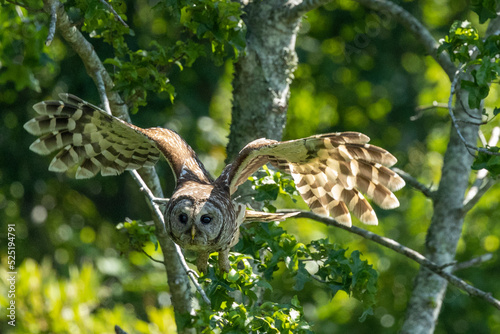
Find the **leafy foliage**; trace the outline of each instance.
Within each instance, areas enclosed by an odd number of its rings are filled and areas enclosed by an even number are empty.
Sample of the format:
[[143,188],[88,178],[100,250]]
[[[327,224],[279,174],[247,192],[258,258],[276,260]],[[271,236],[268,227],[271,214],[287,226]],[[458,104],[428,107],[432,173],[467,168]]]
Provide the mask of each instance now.
[[[101,274],[89,263],[85,263],[79,268],[72,265],[69,269],[69,277],[65,278],[58,277],[50,262],[46,260],[39,265],[32,259],[27,259],[17,269],[17,278],[24,278],[29,277],[29,279],[19,279],[16,284],[16,327],[10,327],[4,320],[0,326],[2,333],[7,333],[14,328],[16,333],[68,333],[77,331],[88,333],[112,333],[116,324],[129,332],[133,328],[135,333],[174,333],[176,328],[172,308],[159,309],[151,306],[147,309],[147,315],[153,322],[149,323],[136,317],[131,308],[121,304],[116,304],[109,308],[103,306],[113,293],[111,287],[104,282]],[[4,309],[9,302],[7,296],[8,284],[7,280],[0,280],[0,304]],[[3,277],[7,277],[7,267],[3,265],[6,259],[2,258],[0,273]]]
[[[240,5],[236,2],[228,1],[201,0],[195,1],[172,1],[160,2],[156,7],[155,15],[166,15],[172,20],[168,25],[184,27],[183,38],[172,44],[165,45],[153,40],[139,50],[131,46],[127,38],[135,35],[133,30],[114,19],[113,14],[98,0],[91,1],[77,1],[76,10],[84,21],[82,31],[88,32],[91,37],[100,39],[113,47],[114,57],[105,59],[104,63],[113,66],[113,79],[117,83],[115,87],[132,107],[132,112],[137,112],[139,106],[146,106],[147,92],[166,93],[172,102],[175,96],[175,89],[168,79],[176,67],[181,70],[186,66],[191,66],[199,57],[206,56],[210,57],[215,64],[222,65],[225,59],[235,59],[245,44],[244,39],[245,31],[241,16]],[[122,19],[126,20],[126,5],[124,1],[113,2],[113,7]]]
[[226,0],[222,1],[211,0],[205,1],[177,1],[171,0],[166,2],[167,6],[171,6],[174,17],[178,18],[181,25],[185,27],[190,33],[192,37],[196,37],[197,40],[201,42],[206,41],[210,47],[212,58],[216,65],[222,65],[227,54],[232,51],[235,58],[236,58],[245,45],[245,29],[241,17],[240,3]]
[[[0,86],[10,82],[15,83],[15,90],[21,90],[27,88],[40,92],[41,90],[40,83],[34,74],[44,68],[49,72],[54,71],[54,64],[49,57],[44,56],[44,42],[47,35],[47,29],[40,27],[38,22],[43,15],[37,14],[32,16],[28,14],[27,10],[19,8],[17,12],[11,7],[6,7],[3,0],[0,15],[0,48]],[[30,5],[34,11],[41,9],[43,4],[37,1],[33,1]]]
[[145,224],[141,221],[132,220],[134,221],[128,221],[117,225],[117,230],[123,230],[127,235],[127,240],[119,245],[119,249],[123,252],[127,252],[131,250],[142,251],[146,244],[146,243],[151,242],[157,251],[159,244],[155,232],[155,226]]
[[478,15],[480,24],[481,23],[485,23],[488,19],[491,19],[496,18],[497,14],[498,1],[494,0],[472,0],[471,3],[471,10],[473,10]]
[[[490,172],[490,176],[495,178],[500,175],[500,156],[496,155],[488,154],[483,152],[479,152],[472,166],[474,170],[486,169]],[[498,153],[500,149],[499,147],[490,147],[489,149],[493,152]]]
[[[464,72],[470,73],[471,80],[465,79],[461,79],[460,86],[468,92],[468,104],[470,108],[482,108],[484,101],[490,93],[490,88],[492,84],[496,84],[500,75],[500,36],[495,34],[488,36],[485,40],[480,38],[477,30],[467,21],[460,22],[456,21],[450,28],[449,35],[445,37],[439,49],[441,51],[446,50],[452,59],[460,62]],[[474,169],[485,168],[491,172],[494,176],[498,175],[498,157],[487,153],[481,152],[477,157],[473,166]],[[494,118],[498,113],[498,108],[494,107],[491,113]],[[488,148],[493,152],[498,152],[498,148]],[[483,108],[483,114],[487,116],[488,112]]]
[[295,201],[294,196],[298,194],[294,182],[290,176],[268,168],[267,166],[263,166],[263,168],[256,172],[255,175],[250,177],[249,179],[252,184],[252,188],[255,192],[252,199],[259,202],[263,202],[265,208],[270,212],[275,212],[276,208],[270,203],[277,199],[279,195],[285,195]]

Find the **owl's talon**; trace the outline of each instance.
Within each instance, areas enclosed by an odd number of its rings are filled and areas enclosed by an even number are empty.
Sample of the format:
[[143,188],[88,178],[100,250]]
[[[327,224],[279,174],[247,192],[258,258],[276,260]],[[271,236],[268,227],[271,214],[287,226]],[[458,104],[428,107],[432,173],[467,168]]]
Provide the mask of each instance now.
[[198,256],[196,261],[196,265],[199,272],[202,273],[206,274],[207,273],[208,265],[208,259],[210,254],[207,252],[201,252],[197,254],[199,255]]

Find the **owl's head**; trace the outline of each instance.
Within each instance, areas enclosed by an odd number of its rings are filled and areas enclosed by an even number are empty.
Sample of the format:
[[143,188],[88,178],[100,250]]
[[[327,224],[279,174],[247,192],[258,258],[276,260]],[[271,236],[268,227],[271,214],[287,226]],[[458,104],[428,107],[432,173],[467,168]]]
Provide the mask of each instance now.
[[234,208],[228,196],[212,185],[208,185],[196,183],[194,184],[188,183],[174,192],[167,207],[166,214],[167,230],[174,241],[182,247],[196,251],[217,251],[227,247],[234,232],[234,226],[236,225]]

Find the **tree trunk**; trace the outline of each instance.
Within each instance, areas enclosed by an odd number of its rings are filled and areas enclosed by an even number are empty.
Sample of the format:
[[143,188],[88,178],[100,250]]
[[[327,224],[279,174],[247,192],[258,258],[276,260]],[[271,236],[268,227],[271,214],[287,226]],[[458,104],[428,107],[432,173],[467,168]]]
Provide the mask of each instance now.
[[[455,260],[456,249],[462,230],[464,215],[462,210],[465,192],[468,187],[473,158],[459,137],[454,127],[451,126],[450,140],[444,157],[441,180],[436,195],[434,203],[434,212],[426,239],[426,257],[430,260],[439,265],[449,264]],[[433,333],[446,291],[447,281],[422,267],[415,280],[414,289],[407,309],[406,318],[401,333]],[[478,126],[472,124],[460,123],[463,136],[469,143],[475,143],[477,138]],[[461,107],[456,109],[456,115],[458,119],[470,119]],[[460,90],[463,103],[467,105],[467,94]],[[476,110],[476,116],[480,116]]]
[[[434,202],[434,212],[426,238],[426,257],[438,265],[448,264],[455,260],[456,248],[461,235],[465,215],[463,207],[465,192],[469,185],[469,178],[474,158],[465,146],[452,124],[451,127],[450,140],[443,161],[442,176]],[[435,328],[445,295],[448,282],[422,267],[415,280],[415,284],[406,313],[406,318],[400,333],[433,333]],[[475,122],[482,116],[479,110],[464,110],[464,106],[468,106],[468,91],[457,87],[455,115],[457,119]],[[459,122],[461,133],[466,141],[471,144],[476,144],[479,126],[465,122]],[[496,18],[490,21],[486,35],[498,34],[500,19]],[[469,115],[475,116],[476,120],[472,119]]]
[[244,145],[255,139],[263,137],[277,140],[281,139],[286,121],[286,114],[289,96],[289,87],[292,80],[292,75],[297,63],[297,57],[295,51],[295,41],[301,18],[289,18],[286,14],[285,7],[286,1],[280,0],[256,1],[244,5],[244,18],[247,28],[246,49],[235,65],[235,75],[233,81],[233,97],[232,120],[227,151],[228,161],[231,161]]

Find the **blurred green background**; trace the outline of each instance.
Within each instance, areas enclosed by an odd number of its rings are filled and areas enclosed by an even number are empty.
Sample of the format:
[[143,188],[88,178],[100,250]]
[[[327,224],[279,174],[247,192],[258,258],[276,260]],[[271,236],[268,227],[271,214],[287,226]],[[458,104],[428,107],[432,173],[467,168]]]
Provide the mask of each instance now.
[[[78,56],[57,37],[41,56],[36,51],[41,45],[30,45],[26,40],[44,43],[48,30],[38,22],[49,22],[44,13],[31,22],[5,2],[0,9],[0,275],[1,333],[13,329],[4,322],[4,307],[7,303],[7,224],[15,224],[17,277],[16,298],[17,333],[108,333],[116,323],[132,333],[166,333],[175,329],[164,269],[139,252],[122,252],[120,245],[127,239],[114,227],[126,218],[148,220],[150,216],[145,200],[128,174],[79,180],[47,171],[51,157],[38,156],[27,149],[35,138],[23,130],[22,125],[35,115],[31,105],[66,91],[98,105],[99,97]],[[390,17],[368,11],[354,1],[336,1],[308,14],[304,20],[297,40],[298,66],[292,86],[285,137],[290,139],[333,131],[360,131],[371,137],[372,143],[390,150],[399,160],[397,166],[427,185],[437,185],[450,126],[447,110],[435,108],[416,113],[415,108],[437,103],[447,103],[450,83],[443,71],[425,52],[415,38]],[[273,300],[278,302],[297,294],[316,333],[395,333],[401,325],[418,266],[402,256],[351,234],[313,222],[289,219],[281,225],[303,242],[328,236],[331,241],[362,253],[380,274],[378,301],[374,314],[362,323],[357,321],[363,310],[360,303],[341,292],[332,300],[314,283],[299,292],[294,291],[289,278],[278,275],[275,279]],[[177,93],[173,105],[166,94],[148,94],[148,105],[132,116],[133,123],[143,127],[164,126],[178,131],[198,153],[210,172],[217,176],[223,166],[230,120],[232,62],[217,66],[205,58],[200,58],[190,67],[172,71],[169,77]],[[490,190],[467,217],[456,260],[466,260],[487,253],[494,253],[494,259],[480,266],[460,271],[459,276],[496,297],[500,297],[498,249],[500,245],[500,212],[497,208],[500,190],[497,185]],[[397,193],[402,207],[391,212],[376,209],[381,225],[367,229],[422,252],[432,212],[432,203],[417,191],[407,187]],[[500,314],[485,302],[470,297],[450,286],[435,333],[500,333]],[[128,21],[136,33],[129,41],[133,47],[146,49],[152,39],[164,44],[174,44],[180,33],[165,17],[156,14],[147,0],[126,1]],[[453,21],[468,19],[484,30],[464,1],[426,1],[401,1],[402,6],[423,22],[437,39],[444,37]],[[163,161],[158,168],[167,195],[173,189],[173,180],[167,165]],[[89,38],[102,60],[112,56],[111,48],[100,40]],[[493,107],[499,98],[494,86],[488,102]],[[149,244],[146,252],[159,259],[160,254]],[[482,129],[486,136],[498,120]]]

